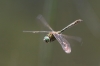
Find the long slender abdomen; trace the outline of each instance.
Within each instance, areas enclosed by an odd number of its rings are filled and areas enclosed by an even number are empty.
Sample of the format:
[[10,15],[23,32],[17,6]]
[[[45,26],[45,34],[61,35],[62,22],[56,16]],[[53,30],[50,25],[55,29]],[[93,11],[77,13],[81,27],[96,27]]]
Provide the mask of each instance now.
[[67,29],[81,22],[83,20],[79,19],[75,21],[70,24],[61,30],[60,31],[59,33],[61,33]]

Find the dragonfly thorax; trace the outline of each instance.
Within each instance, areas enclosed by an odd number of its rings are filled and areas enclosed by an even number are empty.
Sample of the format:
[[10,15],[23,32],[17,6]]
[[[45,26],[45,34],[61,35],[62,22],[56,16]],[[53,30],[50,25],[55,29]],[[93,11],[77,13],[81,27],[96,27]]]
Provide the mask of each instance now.
[[52,33],[51,31],[50,33],[45,36],[43,40],[47,43],[50,42],[54,41],[55,40],[56,40],[53,34]]

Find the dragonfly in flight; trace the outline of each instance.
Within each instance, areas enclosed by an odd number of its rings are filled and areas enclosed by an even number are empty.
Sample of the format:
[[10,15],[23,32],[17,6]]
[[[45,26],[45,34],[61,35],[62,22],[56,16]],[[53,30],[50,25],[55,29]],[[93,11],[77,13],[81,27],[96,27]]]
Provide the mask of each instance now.
[[[56,40],[59,42],[66,54],[67,53],[71,53],[71,50],[70,43],[64,38],[68,36],[65,35],[61,33],[63,32],[67,29],[83,21],[80,19],[76,20],[61,30],[59,31],[55,31],[51,28],[42,15],[40,15],[37,17],[48,29],[49,27],[50,31],[22,31],[25,32],[38,33],[47,33],[47,34],[44,38],[43,40],[47,43],[52,42]],[[73,38],[73,37],[72,36],[72,38]]]

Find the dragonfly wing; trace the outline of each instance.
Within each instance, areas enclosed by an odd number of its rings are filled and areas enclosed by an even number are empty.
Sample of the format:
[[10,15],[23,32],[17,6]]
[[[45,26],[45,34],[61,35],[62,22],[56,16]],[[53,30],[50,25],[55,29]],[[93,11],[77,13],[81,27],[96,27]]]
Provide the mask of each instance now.
[[39,15],[37,18],[47,27],[52,31],[53,31],[53,30],[46,21],[42,15]]
[[63,34],[61,35],[67,39],[73,39],[79,42],[82,42],[82,38],[79,37],[66,35]]
[[52,31],[22,31],[25,32],[36,33],[48,33]]
[[53,34],[57,40],[61,45],[63,49],[66,53],[70,53],[71,52],[71,48],[69,42],[61,35],[63,34]]

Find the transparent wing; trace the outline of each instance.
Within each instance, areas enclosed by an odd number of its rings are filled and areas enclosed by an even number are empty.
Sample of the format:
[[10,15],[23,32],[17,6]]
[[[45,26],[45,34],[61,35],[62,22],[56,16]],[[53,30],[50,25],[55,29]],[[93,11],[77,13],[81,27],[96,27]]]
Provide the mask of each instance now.
[[79,42],[82,42],[82,39],[79,37],[66,35],[62,34],[62,36],[68,39],[73,39]]
[[48,33],[52,31],[22,31],[25,32],[36,33]]
[[71,48],[69,42],[61,35],[63,34],[54,34],[56,33],[53,34],[57,40],[61,45],[63,49],[66,53],[70,53],[71,52]]
[[38,15],[37,19],[38,18],[46,27],[48,27],[52,32],[53,30],[46,21],[42,15]]

